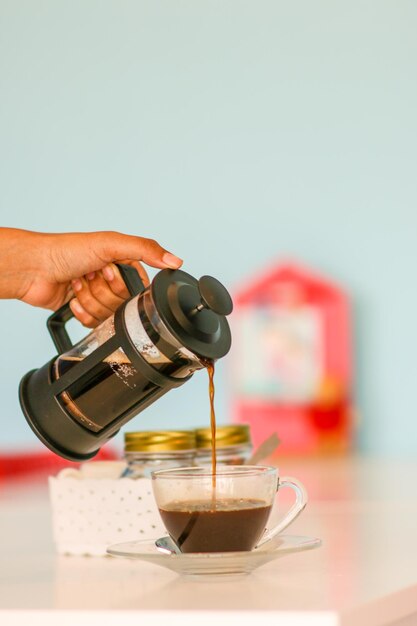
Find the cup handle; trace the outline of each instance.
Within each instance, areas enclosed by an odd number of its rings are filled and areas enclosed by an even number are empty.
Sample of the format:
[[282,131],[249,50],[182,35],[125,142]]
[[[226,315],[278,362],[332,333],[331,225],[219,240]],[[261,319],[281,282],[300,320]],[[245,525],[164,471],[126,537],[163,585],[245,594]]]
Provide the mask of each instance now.
[[260,547],[271,540],[280,533],[291,523],[295,520],[305,507],[308,501],[307,491],[302,483],[293,477],[283,477],[278,479],[277,488],[277,493],[280,488],[287,487],[291,488],[295,492],[296,500],[295,502],[283,518],[271,529],[266,530],[262,538],[257,544],[256,548]]

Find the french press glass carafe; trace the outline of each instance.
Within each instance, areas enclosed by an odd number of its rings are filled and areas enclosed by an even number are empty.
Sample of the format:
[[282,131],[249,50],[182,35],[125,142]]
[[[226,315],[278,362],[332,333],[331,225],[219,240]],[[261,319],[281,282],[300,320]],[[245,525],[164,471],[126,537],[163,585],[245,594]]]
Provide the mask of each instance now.
[[231,336],[226,316],[232,311],[232,301],[225,287],[217,280],[207,275],[197,280],[182,270],[162,270],[154,278],[150,286],[145,289],[134,267],[118,265],[131,296],[114,314],[74,346],[64,326],[73,315],[67,304],[49,317],[47,325],[58,352],[56,357],[39,369],[29,372],[21,381],[19,394],[22,408],[29,425],[46,446],[64,458],[78,461],[92,458],[102,445],[115,435],[121,426],[171,389],[181,386],[207,361],[221,358],[230,350]]

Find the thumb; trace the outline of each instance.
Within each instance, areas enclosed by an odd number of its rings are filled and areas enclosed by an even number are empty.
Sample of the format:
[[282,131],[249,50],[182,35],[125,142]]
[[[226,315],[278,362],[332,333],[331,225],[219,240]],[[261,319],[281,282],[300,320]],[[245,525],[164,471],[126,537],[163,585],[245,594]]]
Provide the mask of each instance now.
[[97,233],[99,245],[97,250],[93,249],[93,251],[100,256],[101,260],[107,263],[129,259],[138,261],[142,261],[153,267],[162,269],[166,268],[177,269],[182,265],[183,260],[164,249],[156,240],[135,236],[127,235],[115,232],[104,232]]

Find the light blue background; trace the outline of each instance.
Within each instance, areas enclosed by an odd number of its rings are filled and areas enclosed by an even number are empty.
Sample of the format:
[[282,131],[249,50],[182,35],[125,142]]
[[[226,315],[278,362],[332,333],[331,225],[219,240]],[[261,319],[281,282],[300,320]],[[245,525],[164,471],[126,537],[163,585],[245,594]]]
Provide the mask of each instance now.
[[[357,368],[357,403],[361,414],[360,441],[362,449],[384,454],[415,455],[417,451],[417,410],[416,325],[417,315],[417,80],[417,3],[412,0],[386,1],[174,0],[0,0],[0,212],[3,225],[49,231],[111,229],[151,236],[185,259],[185,269],[196,275],[210,273],[232,288],[276,258],[294,257],[346,285],[354,301]],[[48,360],[54,354],[44,326],[47,313],[16,302],[0,303],[1,348],[1,448],[35,445],[35,439],[21,415],[16,397],[20,375]],[[131,428],[204,424],[208,419],[206,377],[201,373],[129,423]],[[218,408],[222,422],[228,415],[225,364],[218,368]]]

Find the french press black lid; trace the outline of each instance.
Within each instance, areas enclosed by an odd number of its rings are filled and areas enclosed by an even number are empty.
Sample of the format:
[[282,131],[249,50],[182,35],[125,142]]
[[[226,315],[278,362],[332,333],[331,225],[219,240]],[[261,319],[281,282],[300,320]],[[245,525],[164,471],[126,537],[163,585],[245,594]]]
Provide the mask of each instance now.
[[151,289],[154,303],[161,319],[180,344],[187,348],[197,356],[208,359],[219,359],[227,354],[231,346],[231,335],[229,326],[225,316],[229,315],[233,308],[231,297],[223,285],[216,279],[210,276],[204,276],[197,280],[182,270],[166,270],[158,273],[152,282]]

